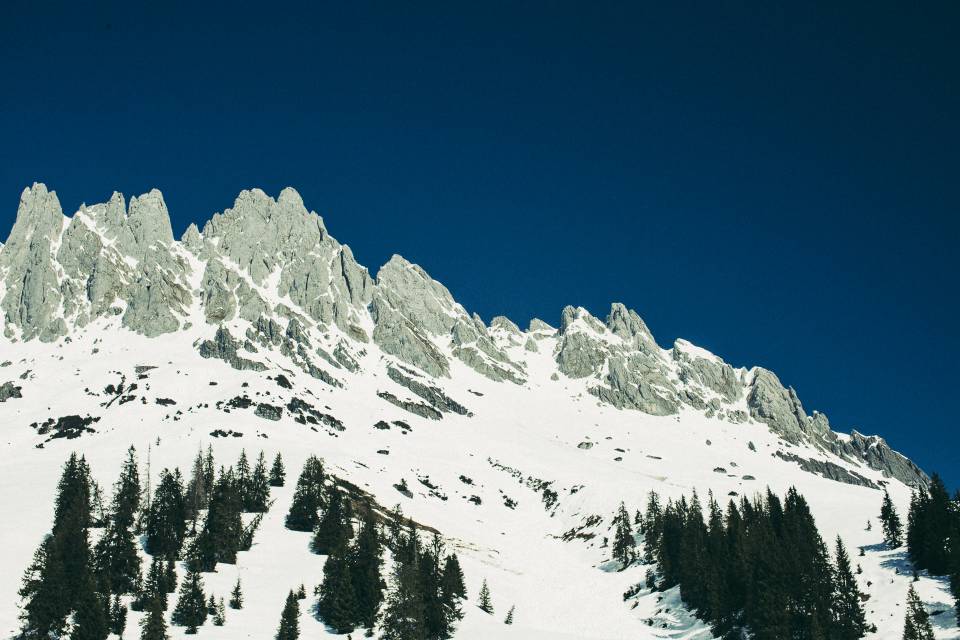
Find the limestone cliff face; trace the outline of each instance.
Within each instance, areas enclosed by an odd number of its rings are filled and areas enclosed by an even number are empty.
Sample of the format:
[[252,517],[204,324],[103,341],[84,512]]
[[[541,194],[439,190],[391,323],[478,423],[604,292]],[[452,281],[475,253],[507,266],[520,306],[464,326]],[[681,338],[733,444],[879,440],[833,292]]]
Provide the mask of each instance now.
[[[321,217],[306,208],[298,192],[288,187],[275,199],[258,189],[240,192],[232,207],[214,215],[201,229],[192,223],[177,242],[163,196],[156,189],[127,201],[117,192],[104,203],[81,207],[72,217],[65,217],[55,193],[38,183],[22,192],[15,223],[0,251],[0,304],[4,340],[56,341],[99,321],[152,337],[175,334],[197,321],[207,330],[196,344],[201,356],[221,359],[238,369],[265,370],[257,350],[274,350],[311,376],[333,386],[343,386],[343,375],[364,375],[368,350],[377,349],[393,382],[429,401],[433,412],[465,407],[437,401],[444,395],[438,384],[453,376],[478,374],[494,381],[524,386],[531,382],[530,359],[553,357],[549,379],[564,377],[602,402],[617,408],[664,416],[693,411],[733,424],[762,423],[789,445],[804,444],[914,485],[928,482],[925,473],[879,438],[835,433],[823,413],[808,415],[795,391],[766,369],[736,369],[714,355],[680,339],[669,349],[661,348],[639,313],[615,302],[603,321],[582,308],[564,307],[558,328],[534,318],[525,331],[508,318],[496,317],[488,325],[457,302],[449,290],[420,267],[395,254],[374,277],[354,257],[351,249],[330,236]],[[837,478],[858,478],[815,460],[797,458],[802,465]],[[412,403],[384,392],[405,407]]]

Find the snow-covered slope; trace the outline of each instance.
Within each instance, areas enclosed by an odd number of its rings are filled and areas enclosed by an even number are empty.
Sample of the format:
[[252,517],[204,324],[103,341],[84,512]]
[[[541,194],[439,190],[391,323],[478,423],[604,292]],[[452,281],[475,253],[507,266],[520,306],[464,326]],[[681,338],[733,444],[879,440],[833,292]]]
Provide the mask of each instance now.
[[[174,241],[162,196],[155,191],[125,203],[121,195],[64,218],[55,194],[36,184],[24,192],[14,229],[0,251],[0,306],[5,317],[0,353],[0,421],[3,429],[0,477],[0,635],[16,631],[19,577],[51,522],[53,493],[62,463],[71,450],[85,453],[101,486],[111,486],[128,445],[134,445],[156,474],[164,467],[188,468],[199,447],[212,446],[219,461],[232,462],[244,448],[249,454],[281,452],[294,479],[307,455],[318,454],[333,472],[444,535],[461,559],[472,597],[486,578],[498,613],[491,617],[470,605],[456,638],[708,638],[709,630],[682,610],[676,593],[648,593],[626,604],[621,594],[643,579],[643,567],[611,572],[603,541],[621,499],[631,511],[642,507],[651,489],[666,497],[711,490],[719,497],[795,486],[806,496],[826,540],[840,533],[850,549],[863,546],[861,585],[879,639],[898,635],[908,582],[903,550],[884,551],[876,519],[884,486],[904,514],[912,486],[928,482],[924,473],[879,438],[834,433],[823,413],[807,415],[797,395],[766,369],[737,369],[683,339],[663,350],[637,314],[616,303],[604,321],[572,306],[562,310],[558,329],[535,319],[525,331],[504,317],[484,324],[419,267],[395,255],[373,278],[289,188],[275,200],[257,190],[241,193],[233,207]],[[319,583],[324,559],[309,552],[306,535],[282,527],[294,483],[288,480],[250,551],[204,578],[210,591],[225,596],[239,573],[245,578],[249,607],[229,612],[226,627],[201,630],[209,638],[271,637],[288,588]],[[951,608],[943,582],[923,578],[919,593],[935,610]],[[959,637],[951,614],[943,614],[937,637]],[[305,637],[324,637],[323,624],[304,614]],[[82,429],[56,421],[70,415],[97,418]],[[514,626],[501,624],[509,606],[516,605]],[[413,498],[393,487],[405,478]],[[564,533],[579,528],[584,535],[564,541]],[[311,409],[327,418],[307,421]],[[243,434],[217,438],[217,430]]]

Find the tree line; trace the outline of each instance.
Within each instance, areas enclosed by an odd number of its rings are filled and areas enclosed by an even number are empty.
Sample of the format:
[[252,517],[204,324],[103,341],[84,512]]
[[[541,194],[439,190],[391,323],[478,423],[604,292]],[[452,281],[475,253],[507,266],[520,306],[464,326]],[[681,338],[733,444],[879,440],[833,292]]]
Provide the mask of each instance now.
[[[185,483],[178,469],[162,471],[156,492],[141,484],[135,448],[130,447],[114,489],[109,512],[102,518],[95,518],[98,491],[85,458],[72,453],[64,466],[57,486],[52,531],[44,538],[25,573],[19,593],[22,599],[20,637],[26,640],[58,638],[67,635],[73,640],[104,640],[110,632],[121,636],[126,626],[127,609],[119,597],[129,595],[131,609],[146,611],[140,635],[146,640],[164,640],[167,636],[163,612],[168,608],[168,595],[177,591],[176,561],[184,559],[187,570],[171,620],[193,632],[210,616],[215,624],[224,624],[223,601],[204,594],[200,572],[214,570],[218,562],[234,563],[238,551],[249,550],[261,516],[269,509],[270,486],[282,486],[285,477],[279,453],[268,473],[263,453],[252,468],[244,451],[234,467],[216,469],[211,448],[197,456],[189,483]],[[144,535],[144,550],[152,559],[143,577],[137,535]],[[246,512],[259,514],[245,526],[240,514]],[[91,529],[102,529],[96,544],[91,546]],[[239,582],[230,604],[240,606]]]
[[[833,557],[821,537],[805,499],[792,487],[782,499],[768,489],[766,495],[729,501],[724,510],[710,493],[705,507],[696,493],[663,503],[656,493],[650,492],[644,515],[637,513],[632,524],[622,504],[613,521],[615,532],[612,550],[615,559],[625,565],[637,560],[635,525],[643,541],[643,562],[657,565],[647,571],[646,587],[662,590],[678,586],[683,603],[710,625],[715,635],[725,638],[741,638],[746,634],[757,640],[805,639],[814,640],[851,640],[863,637],[868,630],[858,585],[843,541],[837,537]],[[639,592],[641,584],[624,594],[626,598]]]

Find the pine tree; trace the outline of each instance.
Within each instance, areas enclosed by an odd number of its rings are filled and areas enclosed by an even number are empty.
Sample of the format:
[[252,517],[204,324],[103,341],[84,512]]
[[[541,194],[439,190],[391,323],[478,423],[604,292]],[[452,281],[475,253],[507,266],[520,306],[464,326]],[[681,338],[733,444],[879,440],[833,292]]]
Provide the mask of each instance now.
[[486,580],[484,580],[480,591],[478,605],[479,609],[489,614],[493,614],[494,610],[492,604],[489,588]]
[[887,490],[885,488],[880,514],[884,539],[884,541],[890,548],[895,548],[900,546],[902,542],[902,525],[898,514]]
[[250,492],[252,477],[251,470],[245,450],[242,450],[234,472],[235,486],[241,506],[242,510],[247,511],[247,507],[250,503]]
[[515,604],[509,610],[507,615],[504,621],[504,624],[511,625],[513,624],[514,613],[515,609]]
[[161,609],[159,603],[154,601],[149,606],[147,615],[141,620],[141,640],[169,640],[163,609]]
[[89,599],[93,589],[90,562],[89,527],[91,523],[91,486],[89,469],[84,458],[71,454],[64,466],[58,486],[52,532],[45,538],[24,575],[20,595],[23,601],[21,616],[23,638],[40,638],[57,637],[66,629],[66,620],[71,611],[76,611],[82,599]]
[[613,520],[613,524],[615,531],[612,553],[613,559],[621,564],[621,569],[625,568],[633,562],[634,555],[635,543],[628,513],[623,502],[621,502],[618,512]]
[[240,578],[238,578],[234,588],[231,592],[231,596],[229,603],[230,608],[237,610],[242,609],[243,603],[243,597]]
[[311,546],[314,553],[325,555],[342,546],[345,547],[351,534],[351,527],[345,512],[345,506],[342,494],[336,488],[332,488],[328,493],[327,505],[315,531]]
[[268,506],[270,494],[270,487],[264,454],[261,451],[251,476],[247,492],[246,501],[244,507],[246,512],[263,513],[268,510]]
[[285,482],[285,470],[281,455],[278,451],[275,457],[270,471],[269,480],[270,487],[283,487]]
[[77,595],[76,611],[74,617],[74,624],[70,636],[71,640],[105,640],[110,632],[109,601],[96,591],[93,576],[88,572],[80,591]]
[[198,627],[203,625],[207,616],[207,605],[202,582],[199,572],[190,569],[185,576],[180,588],[179,597],[171,618],[173,624],[186,627],[186,633],[191,634],[196,633]]
[[837,536],[836,544],[835,589],[833,598],[834,620],[832,638],[836,640],[855,640],[863,637],[867,628],[865,615],[860,598],[860,592],[855,578],[851,570],[850,561],[841,538]]
[[313,531],[318,522],[318,510],[323,504],[323,489],[324,473],[321,461],[314,456],[310,456],[306,462],[297,483],[291,506],[286,519],[286,528],[297,531]]
[[907,598],[907,608],[904,625],[903,640],[934,640],[933,630],[930,623],[929,615],[926,611],[922,602],[919,598],[911,584],[908,591]]
[[161,609],[165,611],[168,605],[168,600],[167,596],[170,591],[168,583],[168,578],[165,571],[163,562],[159,556],[154,556],[149,569],[145,580],[142,585],[141,592],[136,596],[139,602],[140,608],[146,609],[148,604],[155,600],[159,600]]
[[335,549],[331,550],[323,569],[323,580],[317,591],[318,598],[317,612],[322,620],[337,633],[346,633],[353,630],[358,619],[358,607],[351,574],[347,546],[342,540]]
[[423,640],[425,636],[423,595],[419,579],[419,572],[415,562],[395,562],[391,582],[391,589],[386,599],[382,627],[382,640]]
[[119,478],[114,487],[114,495],[107,529],[96,546],[94,553],[94,569],[103,590],[115,593],[132,593],[140,571],[140,560],[134,535],[134,528],[140,501],[140,487],[138,467],[134,448],[130,447]]
[[372,512],[368,509],[364,515],[361,528],[351,549],[349,558],[351,578],[356,598],[357,613],[356,622],[368,628],[373,628],[382,601],[385,584],[381,576],[382,548],[380,537]]
[[209,501],[209,506],[202,530],[192,544],[189,553],[189,563],[192,569],[200,571],[214,571],[218,562],[231,564],[235,563],[237,554],[241,547],[244,531],[241,515],[242,506],[236,480],[232,472],[229,470],[221,472]]
[[145,526],[146,540],[145,549],[148,554],[174,558],[179,555],[186,534],[187,506],[182,481],[178,471],[171,472],[165,468],[161,474],[161,479],[147,514]]
[[467,595],[463,573],[456,554],[452,554],[446,557],[441,582],[441,588],[446,597],[450,600],[458,599],[461,600],[466,599]]
[[110,626],[110,632],[121,638],[125,630],[128,610],[126,606],[121,603],[119,595],[114,595],[109,614]]
[[300,616],[299,602],[292,590],[290,591],[285,602],[278,631],[275,637],[276,640],[298,640],[299,636],[299,614]]
[[212,621],[215,626],[223,626],[225,623],[225,610],[223,598],[220,598],[217,602],[214,610],[213,617]]

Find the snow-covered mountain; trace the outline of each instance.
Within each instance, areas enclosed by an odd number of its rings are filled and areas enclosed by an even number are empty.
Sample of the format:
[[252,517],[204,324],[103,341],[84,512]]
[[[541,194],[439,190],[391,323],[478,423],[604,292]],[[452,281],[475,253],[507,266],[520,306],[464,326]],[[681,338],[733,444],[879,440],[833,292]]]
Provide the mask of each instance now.
[[[443,534],[459,554],[472,596],[487,579],[498,615],[490,616],[469,606],[456,638],[709,638],[709,629],[682,609],[676,592],[648,593],[624,602],[623,592],[643,579],[643,567],[611,572],[605,539],[621,499],[633,512],[653,489],[666,498],[710,490],[719,497],[796,487],[807,497],[825,539],[840,534],[850,548],[863,547],[861,585],[877,638],[895,637],[901,629],[907,584],[902,550],[883,550],[878,526],[864,528],[878,514],[884,486],[904,514],[912,486],[926,486],[926,474],[879,437],[835,432],[823,413],[808,414],[796,393],[765,368],[734,368],[715,355],[682,339],[662,349],[638,314],[615,302],[604,320],[579,307],[563,308],[557,327],[535,318],[525,330],[503,316],[484,323],[418,266],[396,255],[373,276],[289,188],[274,199],[259,190],[243,191],[231,207],[175,240],[165,203],[158,190],[125,201],[121,194],[65,217],[55,194],[39,183],[23,191],[15,224],[0,252],[0,422],[4,429],[0,500],[0,635],[17,630],[17,591],[22,571],[50,523],[53,490],[68,452],[83,451],[101,485],[111,485],[128,445],[149,456],[154,477],[162,467],[188,468],[199,447],[212,444],[218,458],[234,461],[241,450],[282,454],[293,476],[309,454],[319,455],[336,474]],[[310,553],[305,536],[282,527],[293,484],[281,488],[252,550],[205,579],[214,592],[225,595],[240,573],[248,586],[248,607],[232,614],[226,626],[201,630],[209,638],[271,637],[288,588],[319,583],[324,558]],[[929,603],[948,611],[952,603],[943,581],[922,578],[919,593]],[[304,615],[304,637],[325,637],[322,623]],[[943,615],[938,637],[959,637],[951,615]],[[516,604],[513,626],[502,625],[502,614]],[[405,479],[413,497],[394,488]]]

